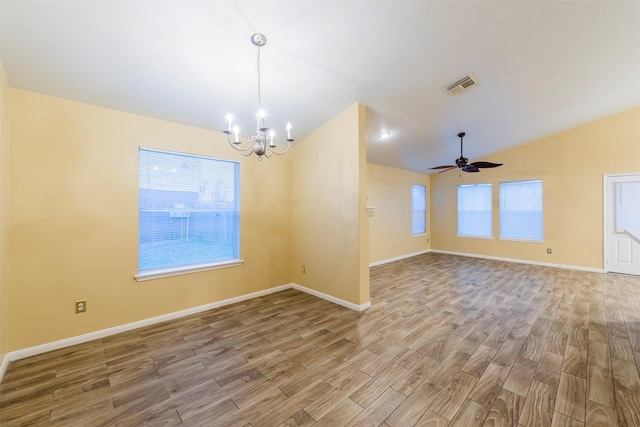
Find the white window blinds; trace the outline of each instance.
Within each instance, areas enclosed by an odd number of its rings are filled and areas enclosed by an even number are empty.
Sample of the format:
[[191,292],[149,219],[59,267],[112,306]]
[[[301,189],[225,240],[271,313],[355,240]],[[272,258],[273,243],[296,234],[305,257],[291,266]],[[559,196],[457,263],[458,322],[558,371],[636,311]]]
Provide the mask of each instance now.
[[506,182],[500,184],[500,238],[520,240],[539,241],[543,241],[543,188],[541,179],[533,181],[528,181]]
[[472,237],[492,237],[492,184],[474,184],[472,185],[458,185],[458,235]]
[[139,148],[139,272],[176,267],[205,265],[239,258],[239,163],[198,156]]
[[423,185],[412,185],[412,234],[422,234],[426,233],[426,187]]

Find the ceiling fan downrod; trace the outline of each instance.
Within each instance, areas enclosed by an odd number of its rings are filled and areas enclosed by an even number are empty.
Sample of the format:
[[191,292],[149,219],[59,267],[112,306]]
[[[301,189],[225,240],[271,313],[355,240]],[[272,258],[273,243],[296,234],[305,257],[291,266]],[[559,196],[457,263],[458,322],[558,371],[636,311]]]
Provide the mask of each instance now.
[[457,134],[461,141],[460,148],[460,158],[456,159],[456,164],[458,168],[462,168],[466,166],[468,162],[468,159],[463,156],[463,137],[467,134],[464,132]]

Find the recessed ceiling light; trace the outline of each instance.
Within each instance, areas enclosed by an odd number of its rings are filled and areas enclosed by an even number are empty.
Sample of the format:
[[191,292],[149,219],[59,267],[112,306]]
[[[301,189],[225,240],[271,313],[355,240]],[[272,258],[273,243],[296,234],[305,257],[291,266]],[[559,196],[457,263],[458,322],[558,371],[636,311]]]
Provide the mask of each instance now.
[[385,139],[390,137],[391,136],[391,132],[387,131],[383,131],[385,132],[381,132],[380,137],[381,139]]

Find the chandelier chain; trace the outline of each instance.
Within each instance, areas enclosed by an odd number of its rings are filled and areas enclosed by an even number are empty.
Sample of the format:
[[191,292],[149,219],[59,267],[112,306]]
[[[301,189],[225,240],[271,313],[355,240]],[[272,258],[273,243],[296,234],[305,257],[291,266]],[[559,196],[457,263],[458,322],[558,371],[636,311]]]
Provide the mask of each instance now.
[[258,93],[258,105],[261,109],[261,65],[260,50],[260,46],[258,46],[257,49],[257,65],[258,85],[257,89]]

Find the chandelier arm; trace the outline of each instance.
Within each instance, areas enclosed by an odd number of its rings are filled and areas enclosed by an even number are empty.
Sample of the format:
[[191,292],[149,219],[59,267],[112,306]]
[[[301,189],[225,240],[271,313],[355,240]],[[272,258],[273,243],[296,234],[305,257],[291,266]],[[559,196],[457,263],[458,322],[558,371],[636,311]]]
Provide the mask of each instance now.
[[280,152],[277,151],[273,149],[274,147],[269,146],[269,151],[277,155],[283,155],[287,153],[290,150],[291,146],[291,142],[294,140],[287,140],[287,147],[284,151]]
[[250,141],[248,141],[248,145],[246,147],[242,147],[238,144],[232,142],[230,137],[230,133],[224,132],[228,135],[227,136],[228,141],[232,148],[233,148],[237,151],[243,153],[248,150],[252,150],[254,144]]
[[236,149],[242,156],[247,157],[251,156],[254,153],[252,149],[247,149],[243,151],[238,150]]

